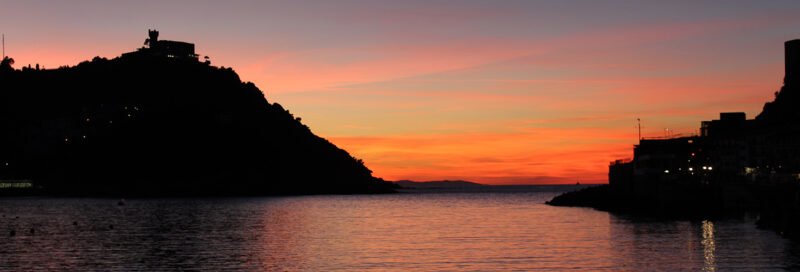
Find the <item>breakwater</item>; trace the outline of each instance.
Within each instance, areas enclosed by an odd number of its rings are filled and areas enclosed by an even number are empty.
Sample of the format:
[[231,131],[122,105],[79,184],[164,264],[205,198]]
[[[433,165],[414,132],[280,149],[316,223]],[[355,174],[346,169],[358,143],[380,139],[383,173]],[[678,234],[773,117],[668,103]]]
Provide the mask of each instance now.
[[622,189],[612,185],[601,185],[559,195],[545,203],[554,206],[588,207],[610,212],[630,214],[667,219],[700,218],[723,218],[737,216],[746,213],[755,214],[758,219],[756,223],[759,227],[773,230],[785,237],[795,240],[800,240],[800,186],[792,184],[774,185],[750,184],[728,184],[724,186],[667,184],[660,185],[638,193]]

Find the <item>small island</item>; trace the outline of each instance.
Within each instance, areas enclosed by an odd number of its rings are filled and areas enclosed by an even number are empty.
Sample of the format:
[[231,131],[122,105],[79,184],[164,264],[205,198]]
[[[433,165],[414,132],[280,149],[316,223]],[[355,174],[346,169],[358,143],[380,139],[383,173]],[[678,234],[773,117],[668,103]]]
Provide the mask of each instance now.
[[662,138],[643,138],[634,146],[633,159],[622,159],[611,162],[609,168],[609,184],[563,194],[546,203],[558,206],[585,206],[609,211],[641,213],[651,215],[689,216],[694,215],[716,215],[747,211],[759,214],[759,225],[777,230],[781,234],[796,238],[800,237],[800,143],[800,40],[785,41],[785,73],[784,84],[780,91],[775,93],[775,100],[765,104],[761,113],[754,119],[747,119],[744,112],[721,113],[719,120],[702,121],[699,135],[691,135]]
[[242,82],[232,68],[211,66],[207,57],[201,62],[192,43],[160,40],[158,31],[150,30],[144,47],[112,59],[97,57],[74,66],[49,69],[28,66],[15,70],[13,58],[4,58],[0,67],[0,153],[0,195],[30,194],[100,196],[253,195],[382,193],[393,191],[394,185],[375,177],[362,161],[315,134],[280,104],[268,102],[262,92],[252,82]]

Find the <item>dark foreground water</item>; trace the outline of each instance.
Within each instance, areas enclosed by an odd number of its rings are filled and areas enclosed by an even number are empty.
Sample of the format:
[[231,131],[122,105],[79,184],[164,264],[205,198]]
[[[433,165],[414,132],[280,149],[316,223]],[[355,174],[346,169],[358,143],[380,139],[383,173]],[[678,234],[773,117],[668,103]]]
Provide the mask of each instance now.
[[118,270],[125,271],[200,270],[357,271],[385,270],[394,271],[507,271],[554,270],[663,271],[800,270],[800,247],[770,231],[756,229],[752,219],[677,221],[660,221],[620,216],[585,208],[551,207],[542,203],[562,191],[576,188],[572,186],[550,187],[494,187],[488,192],[428,191],[393,195],[274,197],[269,198],[129,199],[125,206],[117,206],[117,199],[64,198],[1,198],[0,204],[0,270]]

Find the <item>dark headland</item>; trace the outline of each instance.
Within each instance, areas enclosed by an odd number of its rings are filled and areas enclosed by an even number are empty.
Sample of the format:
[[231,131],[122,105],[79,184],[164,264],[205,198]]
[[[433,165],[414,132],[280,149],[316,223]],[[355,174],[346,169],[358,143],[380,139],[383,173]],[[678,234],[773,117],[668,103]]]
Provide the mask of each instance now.
[[13,68],[13,59],[5,58],[0,69],[0,193],[7,195],[29,194],[103,196],[222,195],[263,195],[392,192],[394,185],[375,177],[363,162],[314,133],[278,103],[270,103],[253,83],[243,82],[231,68],[211,66],[207,60],[199,61],[192,43],[158,40],[158,31],[151,31],[144,47],[111,60],[98,57],[71,67],[44,70],[37,67]]
[[765,104],[761,113],[754,119],[747,119],[743,112],[721,113],[719,120],[702,121],[699,135],[679,137],[642,139],[635,145],[633,158],[614,161],[609,165],[609,184],[560,195],[551,200],[547,204],[561,206],[584,206],[610,211],[654,215],[683,216],[717,216],[747,212],[758,214],[760,226],[770,228],[792,238],[800,238],[800,39],[785,42],[785,70],[784,85],[775,95],[774,101]]

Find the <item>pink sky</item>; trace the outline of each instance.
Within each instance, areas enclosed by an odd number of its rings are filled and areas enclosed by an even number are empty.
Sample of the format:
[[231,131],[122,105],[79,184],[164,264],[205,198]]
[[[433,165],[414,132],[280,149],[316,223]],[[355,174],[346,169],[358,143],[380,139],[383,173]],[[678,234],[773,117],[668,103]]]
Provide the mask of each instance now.
[[18,66],[38,63],[49,68],[75,64],[98,55],[111,58],[141,46],[148,28],[158,28],[163,39],[195,42],[198,54],[211,56],[212,64],[234,68],[243,80],[254,82],[270,101],[282,104],[317,133],[365,161],[376,176],[391,180],[405,179],[422,180],[459,179],[492,184],[606,183],[608,161],[631,156],[636,139],[635,118],[641,118],[644,136],[663,136],[666,128],[675,133],[695,133],[701,121],[717,118],[719,112],[744,111],[752,119],[780,87],[783,74],[783,41],[800,38],[800,3],[790,1],[702,3],[683,1],[635,3],[628,1],[500,1],[323,1],[319,2],[239,1],[151,1],[109,4],[102,1],[26,2],[0,1],[5,13],[0,19],[0,31],[6,35],[7,54],[16,59]]

